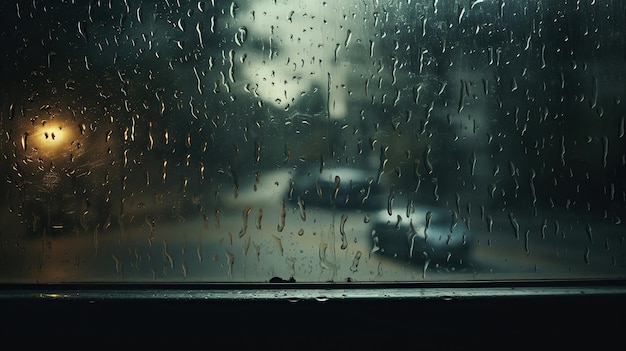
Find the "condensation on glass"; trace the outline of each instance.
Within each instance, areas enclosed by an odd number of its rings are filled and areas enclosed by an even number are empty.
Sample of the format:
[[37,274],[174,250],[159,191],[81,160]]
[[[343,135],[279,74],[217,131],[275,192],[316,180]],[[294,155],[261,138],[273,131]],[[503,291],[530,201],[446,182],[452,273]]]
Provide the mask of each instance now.
[[0,109],[2,187],[0,202],[0,281],[6,283],[93,282],[365,282],[620,278],[626,273],[626,230],[625,45],[626,13],[623,1],[387,0],[347,1],[166,1],[162,2],[96,0],[90,1],[22,1],[2,3]]

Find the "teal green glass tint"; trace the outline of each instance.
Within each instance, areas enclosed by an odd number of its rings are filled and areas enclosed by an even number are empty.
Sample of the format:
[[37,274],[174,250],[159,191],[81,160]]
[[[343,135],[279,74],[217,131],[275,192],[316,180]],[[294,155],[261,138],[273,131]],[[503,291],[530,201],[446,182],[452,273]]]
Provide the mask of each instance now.
[[2,181],[0,203],[0,283],[260,283],[280,281],[312,283],[622,279],[626,270],[625,220],[626,216],[625,59],[626,10],[623,1],[236,1],[175,1],[155,2],[94,0],[89,2],[39,1],[2,3],[1,39],[0,142]]

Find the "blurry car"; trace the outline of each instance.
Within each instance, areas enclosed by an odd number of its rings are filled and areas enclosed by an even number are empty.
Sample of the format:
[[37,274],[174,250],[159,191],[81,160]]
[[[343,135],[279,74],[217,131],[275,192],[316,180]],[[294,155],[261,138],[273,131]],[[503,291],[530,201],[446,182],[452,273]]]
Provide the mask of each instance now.
[[471,233],[456,211],[437,206],[414,204],[410,201],[408,206],[399,206],[394,204],[400,203],[394,194],[381,183],[377,181],[377,170],[356,167],[341,167],[322,169],[302,169],[295,173],[289,192],[289,199],[295,204],[309,207],[359,211],[364,214],[370,229],[372,244],[372,253],[407,262],[438,264],[442,266],[462,267],[467,264],[470,251]]
[[386,206],[384,189],[377,182],[377,175],[376,170],[356,167],[344,166],[324,169],[312,168],[298,169],[293,178],[288,198],[297,204],[305,206],[337,208],[370,210]]
[[447,266],[461,267],[467,264],[470,248],[470,231],[458,218],[458,214],[454,211],[449,211],[443,208],[417,207],[382,209],[372,214],[370,219],[372,240],[374,246],[372,251],[382,255],[404,261],[422,263],[427,262]]

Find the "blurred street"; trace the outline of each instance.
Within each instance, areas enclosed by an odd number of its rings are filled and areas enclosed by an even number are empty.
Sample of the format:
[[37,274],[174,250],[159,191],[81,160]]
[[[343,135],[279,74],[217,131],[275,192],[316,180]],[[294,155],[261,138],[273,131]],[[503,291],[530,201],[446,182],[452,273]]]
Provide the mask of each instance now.
[[[4,241],[1,246],[3,277],[8,281],[22,281],[69,282],[73,281],[156,282],[267,282],[274,278],[299,282],[326,282],[470,281],[474,280],[619,278],[626,264],[623,226],[587,215],[538,209],[536,217],[530,209],[510,214],[504,211],[481,214],[479,210],[461,214],[457,225],[469,227],[467,243],[470,247],[468,258],[461,267],[448,267],[444,264],[425,265],[417,259],[410,262],[372,252],[373,245],[368,212],[346,209],[308,208],[303,212],[287,198],[289,173],[277,171],[262,178],[255,192],[250,184],[243,185],[237,198],[226,196],[217,216],[214,210],[206,211],[208,217],[192,216],[184,221],[157,222],[153,225],[139,218],[122,231],[115,225],[106,230],[77,230],[75,234],[26,238],[25,233],[16,233],[13,241]],[[286,199],[284,225],[281,215],[281,202]],[[342,250],[342,231],[347,239],[347,247]],[[436,236],[428,240],[443,240]]]

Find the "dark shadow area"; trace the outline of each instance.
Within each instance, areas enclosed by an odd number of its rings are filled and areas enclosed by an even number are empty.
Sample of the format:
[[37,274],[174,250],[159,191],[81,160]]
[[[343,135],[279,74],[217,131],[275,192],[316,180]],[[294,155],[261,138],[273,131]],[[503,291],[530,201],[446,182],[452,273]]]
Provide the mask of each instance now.
[[247,345],[260,347],[266,345],[273,349],[298,349],[302,346],[363,346],[367,348],[449,348],[497,345],[501,342],[547,346],[546,342],[556,342],[561,346],[590,342],[597,346],[608,345],[619,340],[626,325],[626,297],[624,293],[598,294],[581,292],[580,294],[520,296],[445,298],[386,298],[313,300],[267,299],[260,300],[159,298],[126,299],[119,297],[105,299],[63,298],[0,298],[1,321],[0,330],[4,340],[73,340],[85,337],[95,340],[131,339],[146,345],[172,341],[181,346],[200,341],[206,347],[220,345],[237,348]]

